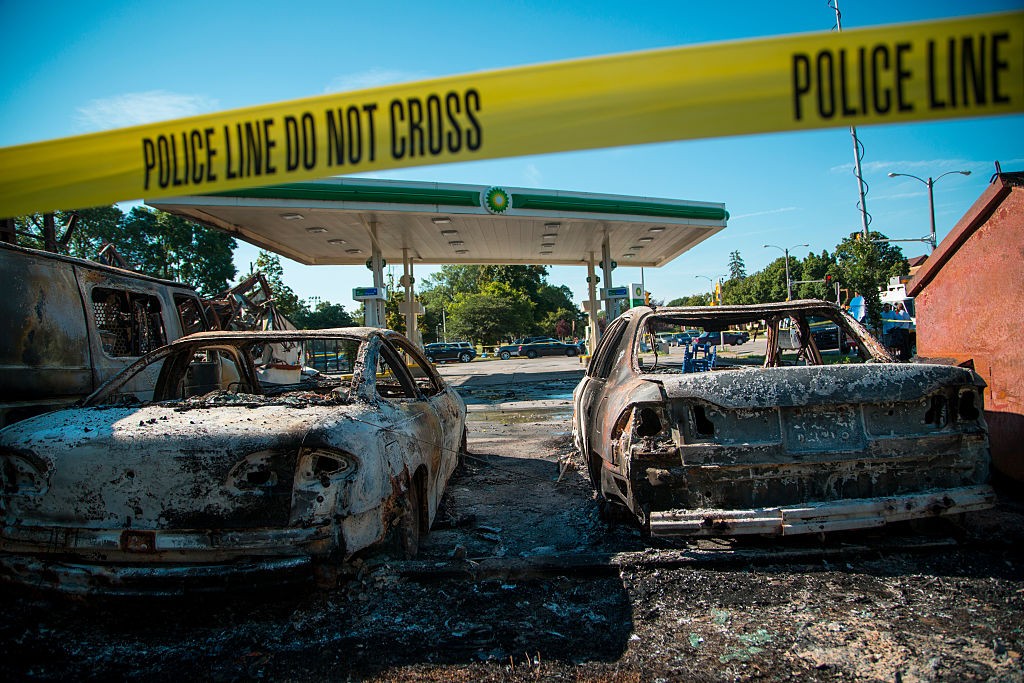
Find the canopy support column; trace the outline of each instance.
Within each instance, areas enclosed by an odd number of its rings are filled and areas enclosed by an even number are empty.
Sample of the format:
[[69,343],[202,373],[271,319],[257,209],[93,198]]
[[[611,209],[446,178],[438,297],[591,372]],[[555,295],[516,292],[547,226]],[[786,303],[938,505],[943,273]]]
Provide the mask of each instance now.
[[413,261],[408,252],[408,248],[403,248],[403,276],[401,280],[405,293],[405,299],[404,304],[406,335],[413,343],[422,347],[422,341],[419,334],[418,325],[419,304],[415,296],[415,279],[413,273]]
[[597,278],[596,273],[594,256],[594,252],[589,252],[589,259],[587,264],[588,272],[587,283],[588,281],[588,296],[589,300],[588,313],[589,324],[588,327],[588,354],[592,355],[601,335],[598,320]]
[[[370,265],[373,276],[373,287],[380,289],[384,287],[382,254],[377,241],[377,221],[369,221],[372,249]],[[364,324],[368,327],[384,327],[384,316],[382,311],[383,299],[369,299],[364,302],[365,318]]]
[[[602,263],[603,285],[606,290],[613,287],[612,274],[612,264],[610,248],[610,240],[607,230],[605,230],[602,245]],[[606,324],[610,324],[617,316],[617,300],[611,299],[605,297],[605,302]]]

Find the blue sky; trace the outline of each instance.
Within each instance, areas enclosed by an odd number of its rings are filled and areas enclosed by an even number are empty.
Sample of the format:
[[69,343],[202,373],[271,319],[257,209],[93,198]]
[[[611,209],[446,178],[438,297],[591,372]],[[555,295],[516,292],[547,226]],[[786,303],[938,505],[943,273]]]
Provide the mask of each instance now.
[[[824,0],[767,3],[675,2],[616,3],[478,2],[239,2],[82,2],[16,3],[0,0],[0,44],[4,44],[0,146],[388,83],[628,51],[832,29],[835,16]],[[731,215],[728,228],[664,268],[643,271],[653,298],[666,300],[707,289],[707,279],[726,274],[729,253],[738,249],[751,273],[781,255],[762,244],[811,245],[796,252],[831,250],[846,235],[860,228],[850,132],[844,129],[672,143],[426,167],[382,173],[373,177],[542,188],[724,202]],[[1024,170],[1024,115],[924,124],[860,127],[871,227],[896,238],[921,237],[928,233],[927,188],[915,180],[886,177],[890,171],[929,177],[956,170],[972,170],[972,176],[949,175],[935,185],[936,222],[940,241],[986,187],[998,159],[1005,170]],[[1022,8],[1022,0],[841,2],[843,29]],[[369,271],[359,267],[305,267],[285,260],[286,280],[301,297],[319,296],[354,308],[351,287],[368,284]],[[551,268],[550,281],[572,287],[578,301],[585,297],[584,268]],[[257,251],[244,243],[235,254],[239,271],[247,270]],[[640,269],[621,267],[615,271],[615,283],[640,282]],[[908,257],[928,251],[922,243],[907,243],[903,248]]]

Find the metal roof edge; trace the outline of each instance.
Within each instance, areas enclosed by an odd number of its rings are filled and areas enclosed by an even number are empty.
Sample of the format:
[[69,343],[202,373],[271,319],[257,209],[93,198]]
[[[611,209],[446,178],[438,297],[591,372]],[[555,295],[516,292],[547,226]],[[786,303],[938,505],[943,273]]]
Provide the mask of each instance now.
[[[371,179],[330,178],[319,180],[242,189],[194,196],[186,196],[146,201],[151,206],[193,203],[220,198],[297,200],[323,202],[342,202],[369,205],[387,203],[423,209],[428,206],[440,212],[444,207],[482,208],[481,194],[493,186]],[[589,217],[604,216],[699,220],[724,224],[729,216],[724,203],[687,200],[498,186],[511,195],[513,208],[532,209],[533,215],[550,213],[571,214]]]

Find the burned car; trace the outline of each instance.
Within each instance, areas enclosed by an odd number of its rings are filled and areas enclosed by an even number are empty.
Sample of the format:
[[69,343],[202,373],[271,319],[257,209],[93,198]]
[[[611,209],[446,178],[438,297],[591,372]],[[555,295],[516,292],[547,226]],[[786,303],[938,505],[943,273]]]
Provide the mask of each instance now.
[[[763,305],[632,309],[609,325],[574,396],[574,434],[604,512],[636,519],[650,534],[727,536],[743,534],[789,535],[881,526],[888,522],[960,513],[993,506],[995,497],[989,485],[989,451],[982,401],[983,381],[970,368],[896,363],[880,343],[837,305],[808,300]],[[641,343],[669,324],[720,330],[761,321],[766,322],[766,355],[752,358],[747,354],[727,358],[688,347],[666,354],[640,354]],[[825,354],[816,347],[811,325],[828,319],[856,343],[859,358]],[[780,330],[796,329],[797,349],[780,349]]]
[[[195,590],[239,580],[245,585],[308,579],[324,567],[335,568],[367,547],[384,547],[411,557],[434,519],[440,499],[465,447],[465,404],[407,339],[395,332],[368,327],[312,331],[210,332],[189,335],[146,355],[73,408],[31,418],[0,431],[0,473],[3,487],[0,526],[0,572],[7,580],[76,593],[154,594]],[[159,377],[149,393],[125,393],[133,377],[156,366]],[[280,353],[303,361],[293,367],[281,362]]]

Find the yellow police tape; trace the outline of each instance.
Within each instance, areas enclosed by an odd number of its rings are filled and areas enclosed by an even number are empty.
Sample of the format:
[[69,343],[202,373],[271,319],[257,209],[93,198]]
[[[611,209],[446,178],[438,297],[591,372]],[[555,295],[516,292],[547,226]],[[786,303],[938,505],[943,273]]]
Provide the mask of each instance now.
[[820,33],[667,49],[509,69],[329,95],[0,149],[0,216],[101,205],[123,200],[194,194],[399,167],[676,140],[866,124],[893,123],[1024,112],[1024,12],[1016,12],[829,33]]

